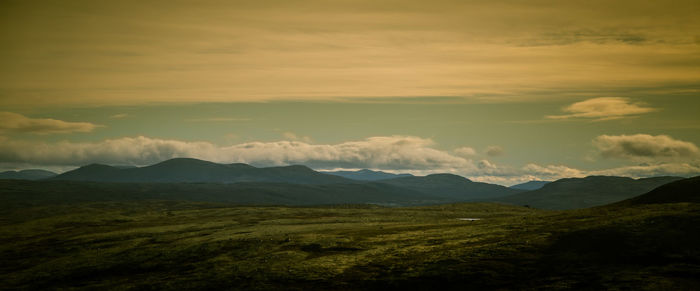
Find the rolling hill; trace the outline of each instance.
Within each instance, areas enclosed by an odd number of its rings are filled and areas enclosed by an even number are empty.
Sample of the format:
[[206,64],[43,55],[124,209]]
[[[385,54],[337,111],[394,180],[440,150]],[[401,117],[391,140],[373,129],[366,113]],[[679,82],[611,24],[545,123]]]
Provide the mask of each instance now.
[[0,179],[10,179],[31,180],[37,180],[49,178],[57,175],[56,173],[49,171],[37,169],[27,169],[29,170],[14,171],[10,171],[0,172]]
[[238,163],[234,164],[221,164],[189,158],[175,158],[150,166],[135,168],[120,168],[97,164],[88,165],[53,177],[52,180],[105,182],[158,183],[222,183],[255,182],[290,183],[299,184],[323,184],[351,183],[355,181],[336,176],[317,172],[305,166],[297,165],[278,167],[258,168],[245,164]]
[[521,190],[513,189],[498,185],[471,181],[463,177],[451,174],[433,174],[426,176],[420,176],[404,177],[378,181],[377,183],[386,184],[416,191],[435,197],[446,197],[455,201],[476,201],[506,196],[521,192]]
[[361,170],[355,171],[324,171],[323,173],[339,176],[350,179],[364,181],[373,181],[389,179],[403,177],[410,177],[414,175],[408,174],[396,174],[379,171],[376,171],[365,169]]
[[536,208],[557,210],[585,208],[604,205],[620,201],[646,193],[655,188],[665,184],[683,179],[679,177],[658,177],[635,179],[625,177],[605,176],[590,176],[583,178],[565,178],[547,184],[540,189],[521,193],[493,200],[495,201],[518,205],[528,205]]
[[700,176],[696,177],[680,180],[663,185],[645,194],[632,198],[622,203],[637,204],[675,203],[687,202],[696,203],[700,203]]

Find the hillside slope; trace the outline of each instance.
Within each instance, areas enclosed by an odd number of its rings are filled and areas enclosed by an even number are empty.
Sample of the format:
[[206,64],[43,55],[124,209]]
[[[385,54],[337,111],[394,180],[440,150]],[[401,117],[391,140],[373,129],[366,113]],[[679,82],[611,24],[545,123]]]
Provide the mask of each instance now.
[[0,179],[10,179],[31,180],[37,180],[49,178],[57,175],[56,173],[49,171],[37,169],[27,169],[29,170],[14,171],[10,171],[0,172]]
[[527,182],[510,186],[509,188],[523,190],[529,191],[534,190],[540,189],[541,188],[545,185],[551,182],[552,181],[529,181]]
[[323,173],[339,176],[350,179],[364,181],[374,181],[404,177],[410,177],[414,175],[408,174],[396,174],[379,171],[376,171],[365,169],[362,170],[354,171],[324,171]]
[[501,197],[518,193],[523,191],[498,185],[471,181],[468,179],[460,176],[449,174],[434,174],[422,177],[405,177],[378,181],[376,182],[413,190],[437,197],[446,197],[458,201],[476,201]]
[[643,194],[659,186],[682,179],[681,177],[659,177],[635,179],[625,177],[605,176],[590,176],[583,178],[571,178],[561,179],[547,184],[540,189],[521,193],[497,199],[494,201],[518,205],[528,205],[535,208],[559,210],[585,208],[604,205],[620,201]]
[[680,180],[663,185],[645,194],[635,197],[624,202],[632,204],[645,204],[668,203],[680,203],[685,202],[696,203],[700,203],[700,176],[696,177]]

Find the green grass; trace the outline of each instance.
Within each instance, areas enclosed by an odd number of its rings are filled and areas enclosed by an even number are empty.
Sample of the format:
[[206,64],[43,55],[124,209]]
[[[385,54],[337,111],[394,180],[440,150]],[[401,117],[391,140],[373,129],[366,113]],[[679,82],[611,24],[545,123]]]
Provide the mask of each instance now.
[[[346,205],[322,207],[260,207],[169,201],[124,201],[3,209],[0,222],[0,280],[6,289],[96,289],[317,289],[432,288],[439,285],[446,288],[509,289],[569,288],[584,289],[679,289],[700,286],[700,206],[696,204],[671,204],[569,211],[545,211],[495,204],[459,204],[406,208],[388,208],[364,205]],[[482,218],[478,221],[462,221],[457,218]]]

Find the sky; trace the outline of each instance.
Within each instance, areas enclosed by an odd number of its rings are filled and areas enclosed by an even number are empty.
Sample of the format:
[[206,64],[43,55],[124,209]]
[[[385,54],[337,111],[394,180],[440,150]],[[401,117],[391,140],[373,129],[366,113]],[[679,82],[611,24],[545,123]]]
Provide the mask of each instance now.
[[39,168],[62,172],[90,163],[144,166],[175,157],[193,157],[221,163],[244,162],[259,166],[304,164],[318,170],[364,169],[423,174],[449,172],[475,180],[508,185],[529,180],[604,175],[643,177],[663,175],[700,176],[700,14],[698,1],[331,1],[295,0],[275,1],[8,1],[0,2],[0,170]]

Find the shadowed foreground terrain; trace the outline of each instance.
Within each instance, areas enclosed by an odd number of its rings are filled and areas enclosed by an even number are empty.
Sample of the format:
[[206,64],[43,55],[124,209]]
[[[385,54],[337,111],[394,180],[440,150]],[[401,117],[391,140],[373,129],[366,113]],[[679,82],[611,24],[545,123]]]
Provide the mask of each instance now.
[[2,209],[0,225],[0,280],[7,289],[97,288],[142,289],[372,289],[393,288],[426,289],[439,286],[454,289],[541,289],[586,289],[673,290],[698,288],[700,280],[700,205],[690,203],[658,204],[565,211],[543,211],[521,207],[478,203],[401,208],[355,205],[315,207],[262,207],[150,200],[134,202],[95,202],[55,206],[37,206]]

